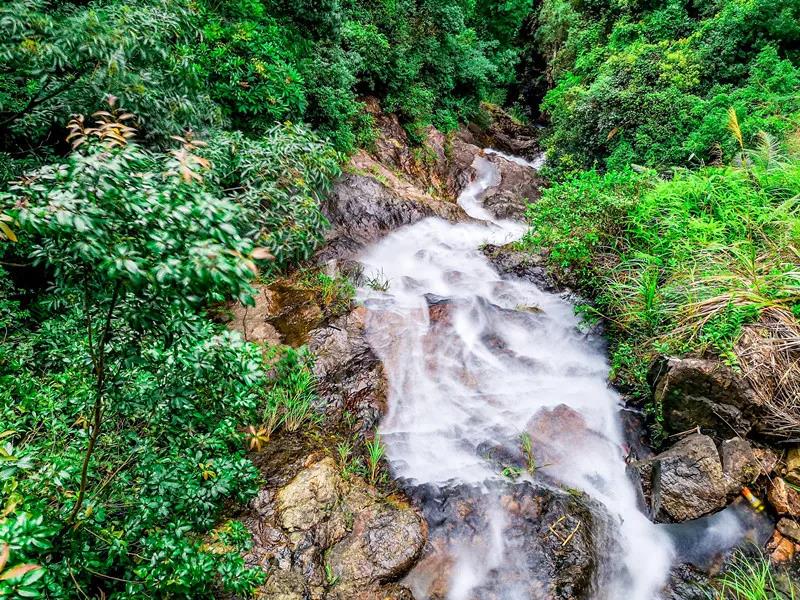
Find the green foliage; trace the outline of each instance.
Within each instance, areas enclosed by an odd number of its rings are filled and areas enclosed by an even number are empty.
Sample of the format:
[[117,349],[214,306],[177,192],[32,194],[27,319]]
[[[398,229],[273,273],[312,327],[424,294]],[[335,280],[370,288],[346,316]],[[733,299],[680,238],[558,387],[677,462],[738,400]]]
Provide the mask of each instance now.
[[710,167],[697,171],[677,170],[665,181],[652,172],[610,171],[602,175],[594,171],[583,172],[544,191],[542,200],[528,209],[533,228],[523,242],[532,247],[548,249],[551,263],[563,272],[571,271],[596,298],[596,310],[608,319],[612,341],[612,377],[643,400],[650,394],[644,377],[650,360],[662,353],[713,352],[735,366],[733,347],[744,324],[756,320],[765,309],[779,309],[789,314],[800,301],[800,275],[797,270],[800,229],[796,211],[800,190],[800,157],[780,153],[768,137],[761,136],[766,141],[748,155],[746,167]]
[[373,439],[366,441],[367,459],[367,464],[369,475],[369,480],[372,485],[375,485],[378,479],[380,465],[385,453],[385,449],[378,434],[376,433]]
[[691,9],[680,1],[654,5],[623,2],[568,2],[564,0],[546,0],[541,9],[537,43],[543,55],[553,58],[549,65],[555,84],[540,108],[551,117],[552,129],[547,142],[551,174],[564,175],[595,166],[615,170],[634,164],[663,168],[675,165],[698,165],[730,160],[737,148],[725,129],[724,113],[734,106],[741,117],[745,144],[751,144],[760,130],[782,138],[800,123],[800,71],[796,65],[800,5],[796,2],[724,0],[714,10],[690,16]]
[[[244,456],[240,427],[256,420],[277,389],[283,391],[286,428],[294,430],[312,419],[313,378],[306,360],[290,354],[268,375],[262,351],[209,321],[202,313],[208,304],[237,298],[248,302],[256,260],[264,257],[252,240],[254,207],[240,194],[222,187],[225,177],[277,177],[266,148],[232,167],[229,160],[214,168],[203,153],[235,156],[234,151],[182,138],[179,149],[166,153],[152,152],[134,142],[119,110],[100,115],[95,128],[74,120],[72,142],[78,149],[63,161],[31,172],[1,196],[19,231],[18,252],[33,259],[52,278],[48,292],[33,298],[27,311],[21,311],[4,276],[0,312],[6,332],[0,347],[0,427],[3,431],[0,542],[9,544],[15,561],[43,565],[42,573],[12,584],[54,597],[73,597],[89,590],[123,599],[150,596],[181,598],[214,597],[216,589],[245,595],[263,579],[263,573],[245,568],[238,543],[210,532],[227,501],[244,502],[257,491],[258,472]],[[272,132],[276,152],[286,152],[281,135],[308,135],[292,128],[291,133]],[[315,171],[305,189],[322,183],[324,175]],[[276,195],[299,186],[273,182]],[[311,170],[316,146],[308,151],[306,168]],[[301,232],[308,224],[298,219],[291,226]],[[291,157],[282,156],[283,166],[291,174]]]
[[246,236],[257,241],[272,253],[274,261],[261,265],[267,275],[296,262],[310,258],[322,240],[328,224],[320,210],[319,201],[339,172],[340,155],[329,145],[304,127],[287,124],[271,127],[259,138],[249,138],[238,132],[221,132],[211,139],[209,147],[202,152],[215,167],[206,179],[221,190],[233,190],[233,200],[244,209],[242,216],[249,225],[245,227]]
[[218,121],[218,111],[208,98],[189,64],[174,52],[176,42],[190,44],[196,28],[192,3],[182,0],[127,0],[123,2],[94,2],[86,6],[54,0],[12,0],[0,6],[0,23],[3,33],[0,39],[0,127],[3,131],[3,149],[17,152],[21,149],[41,152],[37,147],[47,140],[50,130],[59,127],[73,114],[94,112],[107,94],[113,94],[138,115],[141,127],[148,136],[167,136],[191,123],[197,124]]

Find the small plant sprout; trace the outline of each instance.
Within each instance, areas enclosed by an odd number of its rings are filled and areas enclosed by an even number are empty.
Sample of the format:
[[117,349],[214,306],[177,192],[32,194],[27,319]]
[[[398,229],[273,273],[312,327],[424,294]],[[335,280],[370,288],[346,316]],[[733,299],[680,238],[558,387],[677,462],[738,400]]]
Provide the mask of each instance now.
[[518,467],[514,466],[507,466],[501,471],[501,475],[509,479],[514,480],[518,479],[522,473],[522,469]]
[[365,279],[365,282],[367,286],[375,291],[384,292],[389,291],[390,283],[383,270],[381,269]]
[[526,469],[531,476],[535,475],[539,468],[545,467],[550,465],[538,465],[533,451],[532,438],[528,432],[523,432],[520,436],[520,440],[524,457],[526,462]]
[[335,574],[331,565],[328,561],[325,564],[325,574],[326,584],[330,587],[335,586],[338,582],[339,576]]
[[376,434],[373,440],[369,440],[366,442],[369,477],[369,481],[373,486],[377,481],[377,477],[381,460],[384,456],[385,450],[378,434]]
[[349,477],[350,471],[349,464],[350,466],[350,458],[352,454],[352,445],[348,442],[342,442],[337,445],[337,451],[342,474],[345,478]]

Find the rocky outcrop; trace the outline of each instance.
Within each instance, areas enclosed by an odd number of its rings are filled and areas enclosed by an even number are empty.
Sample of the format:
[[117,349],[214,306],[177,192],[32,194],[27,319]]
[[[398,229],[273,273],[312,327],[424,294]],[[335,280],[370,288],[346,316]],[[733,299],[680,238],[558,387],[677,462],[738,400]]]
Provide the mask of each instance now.
[[656,361],[650,370],[648,378],[654,391],[654,402],[662,407],[665,425],[669,431],[679,433],[699,427],[721,440],[734,435],[745,436],[754,426],[759,416],[759,403],[748,382],[741,376],[717,360],[696,358],[665,358]]
[[468,130],[483,147],[491,147],[515,155],[531,159],[539,152],[538,131],[534,128],[524,124],[514,118],[500,107],[486,103],[482,106],[488,114],[491,120],[488,127],[482,128],[476,125],[471,125]]
[[487,190],[483,200],[483,206],[498,218],[503,219],[523,220],[528,204],[536,202],[540,198],[543,181],[536,171],[525,165],[505,158],[496,154],[486,154],[487,158],[498,167],[500,178],[498,185]]
[[[432,524],[431,537],[424,556],[405,580],[416,597],[442,600],[466,578],[484,579],[468,596],[469,600],[498,600],[509,597],[521,597],[539,600],[575,600],[592,598],[595,586],[602,586],[605,568],[614,570],[615,543],[605,533],[609,517],[602,507],[586,498],[550,488],[538,487],[530,483],[497,483],[493,489],[483,490],[465,484],[442,488],[427,486],[412,489],[408,492],[425,510],[426,520]],[[494,527],[504,541],[502,560],[493,556],[492,543],[487,534]],[[498,508],[506,514],[505,520],[497,521]]]
[[547,270],[547,259],[542,255],[515,249],[513,243],[505,246],[486,245],[482,247],[482,251],[495,269],[501,274],[527,280],[533,283],[545,291],[557,292],[561,289]]
[[481,150],[467,131],[448,138],[432,126],[427,129],[422,144],[415,148],[396,116],[383,113],[375,99],[366,101],[368,111],[372,114],[379,134],[370,153],[359,151],[351,159],[342,176],[321,204],[323,212],[332,225],[325,248],[318,254],[319,261],[352,256],[366,244],[373,242],[396,228],[414,223],[426,217],[436,216],[452,221],[459,221],[469,219],[455,201],[459,193],[471,180],[474,175],[471,165]]
[[304,458],[296,456],[280,465],[263,463],[270,475],[264,488],[251,504],[249,512],[242,519],[253,534],[254,545],[246,557],[248,563],[270,569],[268,580],[257,593],[257,597],[270,600],[309,599],[316,600],[354,598],[366,600],[391,598],[405,600],[410,598],[408,591],[394,583],[412,567],[425,545],[427,530],[422,517],[400,499],[387,500],[357,475],[348,474],[331,458],[312,454]]
[[357,431],[363,432],[374,429],[386,408],[387,384],[383,366],[371,348],[366,337],[366,308],[358,307],[349,314],[339,318],[327,326],[310,333],[309,349],[317,356],[314,366],[314,373],[317,379],[318,409],[336,423],[346,412],[355,418]]

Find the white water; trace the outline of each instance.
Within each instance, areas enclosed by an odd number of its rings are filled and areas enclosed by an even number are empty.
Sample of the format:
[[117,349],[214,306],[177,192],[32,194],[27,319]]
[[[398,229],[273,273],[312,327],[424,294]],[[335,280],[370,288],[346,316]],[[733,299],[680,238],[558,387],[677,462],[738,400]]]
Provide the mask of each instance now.
[[[394,475],[421,484],[471,483],[481,485],[501,477],[497,468],[475,452],[478,444],[513,445],[537,413],[564,405],[581,415],[547,431],[545,440],[533,424],[534,452],[541,465],[544,458],[552,464],[541,469],[542,478],[584,491],[605,505],[619,526],[615,534],[621,549],[618,574],[596,591],[597,600],[653,600],[658,598],[671,563],[672,550],[668,537],[638,511],[634,488],[626,476],[618,411],[620,398],[606,383],[608,367],[604,354],[581,334],[572,306],[558,296],[543,292],[526,280],[503,281],[478,248],[484,243],[503,244],[520,237],[526,229],[524,224],[496,220],[480,205],[481,194],[500,180],[495,166],[480,156],[474,163],[478,176],[458,201],[469,215],[486,222],[454,224],[433,217],[394,232],[367,250],[360,258],[367,274],[379,274],[390,282],[388,291],[359,290],[369,311],[368,328],[371,343],[384,364],[390,381],[389,410],[380,429]],[[487,494],[492,519],[484,537],[486,545],[476,551],[463,540],[448,540],[456,562],[447,600],[466,600],[498,564],[516,559],[506,551],[503,530],[507,519],[497,499]],[[431,323],[426,293],[448,299],[446,324]],[[527,600],[526,592],[510,586],[502,591],[502,600]],[[422,588],[415,590],[418,600],[426,597]]]

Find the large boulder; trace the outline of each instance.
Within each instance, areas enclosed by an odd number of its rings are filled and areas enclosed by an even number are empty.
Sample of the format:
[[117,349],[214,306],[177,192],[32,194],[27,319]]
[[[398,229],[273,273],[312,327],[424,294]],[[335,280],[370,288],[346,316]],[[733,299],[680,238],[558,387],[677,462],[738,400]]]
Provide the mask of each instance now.
[[358,476],[346,473],[332,458],[312,453],[296,461],[294,456],[281,465],[265,465],[265,475],[272,475],[266,486],[251,503],[249,511],[241,518],[253,535],[253,547],[245,558],[249,564],[265,568],[269,573],[267,581],[258,592],[258,597],[273,600],[340,600],[344,598],[411,600],[407,590],[395,584],[415,563],[426,543],[427,530],[424,519],[408,504],[402,500],[385,498]]
[[510,276],[526,280],[534,284],[541,289],[552,292],[560,291],[560,287],[548,271],[546,258],[542,255],[516,249],[513,244],[502,246],[487,244],[480,249],[500,275]]
[[541,196],[540,189],[543,185],[543,181],[536,170],[525,164],[507,159],[497,154],[487,154],[487,158],[497,167],[500,176],[499,183],[494,187],[487,190],[483,199],[483,206],[498,218],[520,220],[524,218],[528,204],[536,202]]
[[640,474],[645,492],[650,498],[651,515],[658,520],[678,522],[694,519],[718,510],[726,505],[728,487],[723,474],[722,462],[713,439],[708,436],[700,434],[693,434],[683,439],[666,451],[648,460],[638,462],[632,465]]
[[747,381],[726,365],[717,360],[697,358],[664,358],[654,362],[647,377],[654,392],[654,402],[663,408],[665,426],[671,432],[679,433],[699,427],[721,440],[734,435],[744,436],[752,429],[760,408],[757,398]]

